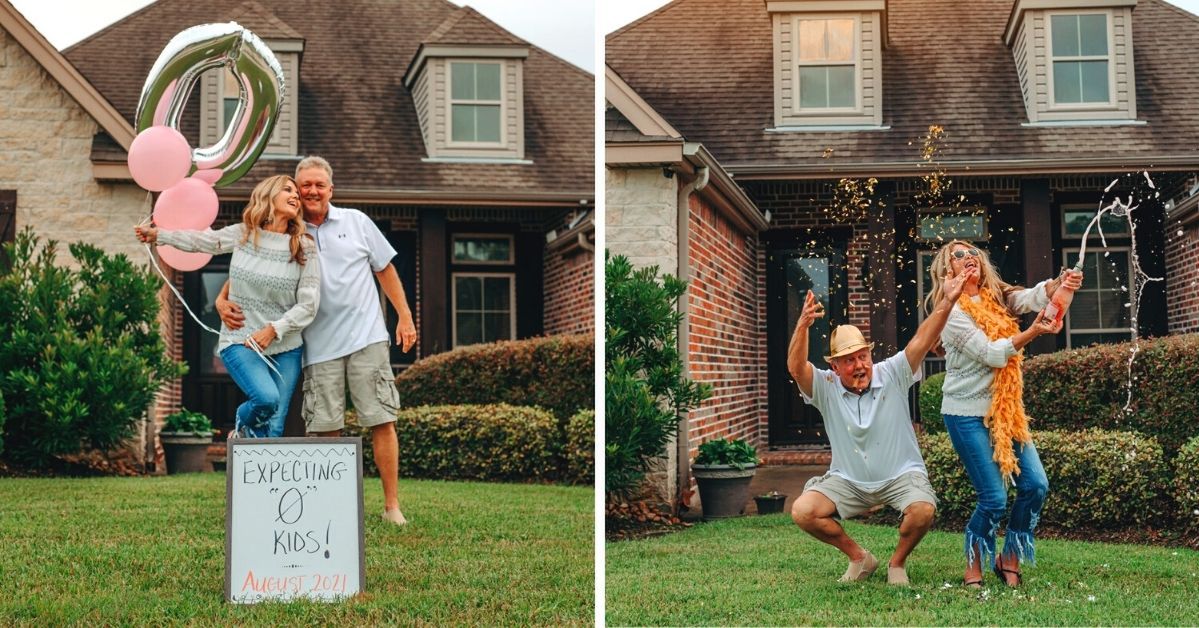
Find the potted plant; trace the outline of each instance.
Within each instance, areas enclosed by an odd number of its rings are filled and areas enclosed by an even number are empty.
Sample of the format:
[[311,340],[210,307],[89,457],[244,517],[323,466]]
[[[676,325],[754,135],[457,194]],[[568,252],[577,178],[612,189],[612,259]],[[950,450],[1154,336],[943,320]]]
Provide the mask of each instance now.
[[698,483],[704,518],[709,519],[741,516],[749,497],[749,485],[755,472],[758,461],[756,449],[743,439],[717,439],[700,444],[698,455],[692,465],[692,473]]
[[206,471],[206,459],[208,446],[212,443],[213,427],[207,416],[201,413],[184,409],[167,417],[163,428],[159,435],[164,449],[168,474]]
[[760,515],[782,513],[787,495],[779,493],[776,489],[764,494],[754,496],[758,514]]

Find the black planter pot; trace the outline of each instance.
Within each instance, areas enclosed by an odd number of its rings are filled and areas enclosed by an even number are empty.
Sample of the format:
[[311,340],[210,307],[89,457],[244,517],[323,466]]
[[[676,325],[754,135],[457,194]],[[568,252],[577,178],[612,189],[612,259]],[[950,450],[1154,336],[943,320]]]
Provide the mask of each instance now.
[[208,471],[207,460],[207,447],[212,444],[212,437],[189,432],[163,432],[159,434],[164,450],[168,474],[200,472]]
[[775,514],[783,512],[784,507],[787,495],[782,494],[759,495],[754,497],[757,509],[758,515]]
[[744,514],[744,508],[749,499],[749,486],[756,469],[756,465],[750,464],[741,469],[731,465],[706,465],[692,464],[692,473],[697,482],[701,500],[704,519],[736,517]]

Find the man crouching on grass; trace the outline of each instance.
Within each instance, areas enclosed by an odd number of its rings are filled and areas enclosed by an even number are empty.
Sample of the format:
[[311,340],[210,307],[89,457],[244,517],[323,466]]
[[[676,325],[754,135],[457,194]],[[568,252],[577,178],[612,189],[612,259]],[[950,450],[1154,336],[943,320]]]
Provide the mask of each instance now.
[[935,345],[966,280],[967,273],[946,280],[942,298],[903,351],[877,364],[871,364],[870,345],[854,325],[839,325],[830,336],[830,348],[826,358],[833,370],[816,370],[808,360],[809,329],[816,318],[824,317],[822,306],[809,290],[788,351],[788,369],[800,389],[804,401],[820,410],[833,452],[829,472],[808,482],[802,495],[793,503],[792,518],[804,531],[842,551],[851,561],[840,582],[865,581],[878,568],[878,560],[847,535],[838,521],[860,515],[877,506],[888,505],[902,513],[898,543],[888,565],[887,582],[893,585],[909,585],[905,564],[907,557],[931,527],[936,501],[914,433],[908,408],[908,388],[921,378],[921,365],[927,353]]

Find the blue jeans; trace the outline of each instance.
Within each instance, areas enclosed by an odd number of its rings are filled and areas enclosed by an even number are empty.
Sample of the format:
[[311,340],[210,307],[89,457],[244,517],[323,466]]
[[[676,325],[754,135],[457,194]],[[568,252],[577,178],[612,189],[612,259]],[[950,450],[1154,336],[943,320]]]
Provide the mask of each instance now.
[[274,361],[279,374],[273,372],[255,351],[242,345],[232,345],[221,351],[220,356],[227,370],[235,382],[248,398],[236,411],[236,425],[253,437],[279,437],[283,435],[285,422],[290,401],[300,376],[302,363],[302,347],[266,357]]
[[[964,465],[978,497],[978,503],[966,527],[965,553],[969,564],[977,560],[993,560],[996,552],[996,531],[1007,510],[1008,491],[993,455],[989,429],[984,425],[982,417],[945,415],[944,422],[953,445]],[[1048,489],[1047,477],[1034,445],[1014,443],[1014,451],[1017,457],[1019,472],[1015,477],[1016,494],[1007,523],[1003,555],[1035,563],[1035,548],[1033,535]]]

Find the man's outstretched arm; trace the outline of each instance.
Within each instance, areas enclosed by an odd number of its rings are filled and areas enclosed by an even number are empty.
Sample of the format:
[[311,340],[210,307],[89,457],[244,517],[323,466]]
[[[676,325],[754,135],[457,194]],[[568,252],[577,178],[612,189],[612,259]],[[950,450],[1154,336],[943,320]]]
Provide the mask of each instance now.
[[806,295],[803,309],[789,345],[787,362],[788,370],[792,377],[796,381],[804,395],[811,398],[814,373],[814,366],[808,361],[809,329],[815,320],[824,316],[823,306],[815,297],[810,289]]
[[956,277],[948,277],[944,280],[942,297],[927,316],[905,348],[905,354],[913,373],[917,371],[928,353],[937,343],[954,305],[960,296],[967,279],[978,274],[977,268],[970,268]]

